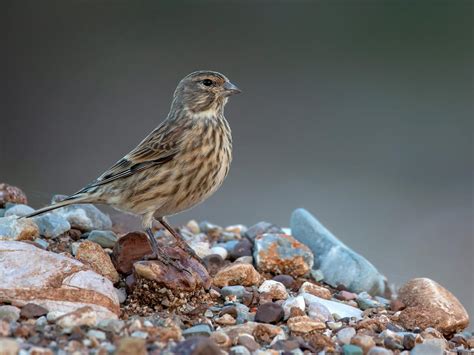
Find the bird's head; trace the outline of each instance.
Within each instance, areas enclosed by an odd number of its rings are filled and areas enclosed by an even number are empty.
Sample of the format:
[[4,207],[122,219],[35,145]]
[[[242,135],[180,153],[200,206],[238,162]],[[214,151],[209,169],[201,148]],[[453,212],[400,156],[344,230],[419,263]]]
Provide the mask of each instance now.
[[198,71],[190,74],[181,80],[176,89],[174,95],[174,102],[195,113],[209,112],[222,110],[227,101],[229,96],[240,93],[242,91],[233,84],[222,74],[212,71]]

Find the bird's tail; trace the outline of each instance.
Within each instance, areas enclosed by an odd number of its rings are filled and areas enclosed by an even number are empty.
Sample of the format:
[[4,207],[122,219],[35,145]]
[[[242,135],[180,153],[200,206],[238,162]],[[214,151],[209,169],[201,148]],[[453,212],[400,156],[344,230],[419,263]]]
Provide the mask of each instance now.
[[70,205],[80,203],[90,202],[88,200],[88,196],[77,194],[78,195],[73,195],[68,197],[63,200],[53,204],[37,210],[21,218],[28,218],[36,216],[56,209]]

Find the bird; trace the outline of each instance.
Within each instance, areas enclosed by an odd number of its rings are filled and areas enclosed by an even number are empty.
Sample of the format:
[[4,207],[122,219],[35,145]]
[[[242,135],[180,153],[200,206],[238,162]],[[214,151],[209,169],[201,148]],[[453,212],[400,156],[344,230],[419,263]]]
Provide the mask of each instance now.
[[122,211],[141,216],[142,226],[148,237],[153,252],[148,259],[157,259],[180,270],[184,269],[178,259],[172,259],[156,241],[152,228],[155,221],[159,222],[174,238],[177,246],[202,263],[200,259],[179,233],[167,222],[166,217],[189,209],[211,196],[222,184],[229,172],[232,159],[232,138],[230,126],[224,115],[224,108],[230,96],[241,93],[240,89],[221,73],[214,71],[202,70],[190,73],[180,81],[173,95],[170,111],[164,120],[132,150],[96,179],[75,193],[58,202],[35,211],[24,218],[33,217],[69,205],[81,203],[105,204]]

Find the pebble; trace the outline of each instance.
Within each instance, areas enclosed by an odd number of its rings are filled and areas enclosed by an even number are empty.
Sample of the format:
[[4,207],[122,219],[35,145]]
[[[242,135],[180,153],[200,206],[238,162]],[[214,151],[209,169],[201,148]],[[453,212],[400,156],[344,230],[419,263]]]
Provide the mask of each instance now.
[[245,225],[239,224],[235,225],[227,226],[225,229],[226,232],[232,233],[240,237],[240,236],[244,236],[243,235],[248,229]]
[[194,241],[194,240],[189,243],[188,243],[191,248],[200,258],[204,258],[204,257],[212,254],[209,242],[205,241]]
[[21,310],[17,307],[9,305],[2,305],[4,306],[0,306],[0,319],[3,319],[11,321],[17,321],[20,317]]
[[252,335],[248,334],[242,334],[237,337],[237,344],[244,346],[247,349],[251,352],[254,352],[260,348],[260,345],[256,342],[254,337]]
[[334,297],[339,300],[346,301],[354,300],[357,299],[358,295],[354,293],[348,291],[342,290],[335,294]]
[[303,296],[307,305],[314,302],[319,303],[326,307],[333,315],[336,314],[341,318],[349,317],[348,318],[353,317],[357,319],[362,319],[362,311],[354,307],[338,302],[324,299],[313,295],[308,293],[302,293],[301,295]]
[[296,209],[291,216],[290,225],[293,235],[297,240],[306,245],[311,249],[316,258],[315,263],[318,268],[323,272],[325,282],[335,287],[342,285],[351,292],[357,293],[366,291],[372,294],[383,295],[385,290],[385,279],[369,261],[349,248],[339,240],[328,230],[313,216],[307,211],[303,209]]
[[56,310],[52,310],[54,311],[49,311],[46,316],[48,322],[54,322],[60,317],[66,314],[67,312]]
[[282,229],[273,224],[266,222],[262,221],[249,228],[245,231],[244,236],[251,240],[252,241],[254,241],[257,236],[267,233],[282,233]]
[[59,326],[63,328],[73,328],[73,327],[86,325],[87,326],[94,326],[97,320],[97,315],[95,311],[89,306],[84,307],[80,308],[75,311],[65,314],[59,317],[54,322]]
[[102,275],[108,279],[113,283],[119,282],[119,275],[116,270],[112,262],[110,257],[103,249],[100,245],[91,241],[87,240],[80,244],[75,255],[78,260],[90,266],[97,273]]
[[46,240],[40,238],[36,238],[33,242],[34,242],[34,244],[44,250],[46,250],[48,248],[49,244]]
[[393,353],[393,352],[389,350],[382,347],[377,346],[372,348],[371,348],[367,354],[368,355],[392,355]]
[[211,254],[216,254],[220,256],[223,260],[226,260],[228,256],[228,251],[224,248],[219,246],[215,246],[210,249]]
[[36,224],[38,225],[41,235],[47,238],[55,238],[68,231],[71,229],[71,225],[65,218],[60,215],[53,213],[46,213],[33,218]]
[[302,276],[310,271],[313,265],[313,254],[307,246],[299,242],[290,235],[282,234],[265,234],[255,237],[254,254],[254,258],[256,266],[259,271],[277,274],[287,274],[295,277]]
[[98,322],[97,327],[102,330],[115,333],[119,333],[124,327],[126,323],[122,320],[116,319],[105,319]]
[[101,247],[106,248],[113,248],[118,239],[117,235],[112,231],[111,231],[92,230],[89,234],[87,238],[87,240],[94,242],[100,245]]
[[194,234],[199,234],[201,232],[200,229],[199,224],[194,220],[190,220],[186,225],[186,226],[191,233]]
[[253,256],[243,256],[238,258],[233,262],[236,263],[240,263],[249,264],[253,265]]
[[106,335],[103,331],[92,329],[91,329],[87,331],[87,335],[88,337],[92,337],[102,341],[102,340],[106,340]]
[[4,183],[0,183],[0,207],[4,206],[8,203],[23,204],[27,204],[27,198],[25,194],[20,188]]
[[43,307],[33,303],[28,303],[21,308],[20,316],[27,319],[32,318],[37,318],[45,315],[49,312],[48,311],[47,309]]
[[372,337],[368,335],[355,335],[351,340],[351,344],[355,345],[363,349],[364,354],[367,354],[371,348],[375,347],[376,344]]
[[309,293],[315,296],[325,299],[331,299],[331,292],[326,288],[317,285],[307,281],[305,281],[301,286],[299,290],[299,293]]
[[[334,320],[333,319],[331,313],[326,306],[318,302],[313,302],[308,304],[308,314],[311,318],[319,320],[325,322]],[[304,303],[304,299],[302,296],[298,296],[302,298]]]
[[[20,345],[16,340],[7,338],[0,338],[0,344],[1,354],[4,355],[15,355],[19,353],[20,349]],[[0,197],[1,199],[1,195],[0,193]]]
[[216,343],[220,348],[228,348],[232,345],[232,341],[228,335],[225,332],[221,331],[216,331],[211,334],[210,339]]
[[231,347],[229,353],[231,355],[251,355],[251,352],[245,347],[241,345],[237,346]]
[[350,344],[352,338],[355,336],[356,332],[354,328],[350,327],[340,329],[337,333],[336,336],[340,343],[345,344]]
[[42,316],[38,318],[37,318],[35,322],[36,326],[40,328],[44,327],[48,322],[47,318],[45,317],[47,316]]
[[294,283],[294,279],[292,276],[283,274],[281,274],[273,277],[273,280],[276,281],[281,282],[286,288],[290,289],[292,288]]
[[220,292],[222,296],[224,296],[235,295],[238,299],[242,299],[242,298],[247,291],[246,290],[244,286],[238,285],[234,285],[236,286],[226,286],[222,288]]
[[346,355],[363,355],[363,350],[359,347],[354,345],[346,344],[342,347],[343,351],[343,354]]
[[149,335],[147,332],[137,330],[137,331],[132,332],[131,336],[137,338],[147,339]]
[[196,337],[203,336],[208,337],[210,336],[212,331],[209,325],[205,324],[201,324],[185,329],[182,333],[183,337],[187,339],[192,337]]
[[308,333],[317,330],[322,330],[326,329],[326,325],[322,322],[317,320],[312,319],[306,315],[300,316],[292,317],[288,320],[287,325],[289,329],[293,332],[302,333]]
[[8,217],[0,217],[0,240],[13,240],[17,241],[30,240],[34,240],[36,236],[39,236],[39,228],[33,220],[23,218],[19,219],[15,216]]
[[454,295],[436,282],[427,278],[416,278],[411,280],[401,287],[397,298],[407,307],[401,311],[399,317],[400,323],[407,329],[434,327],[447,335],[453,333],[461,331],[467,327],[469,323],[469,317],[466,310]]
[[118,288],[120,289],[115,288],[114,290],[116,293],[120,304],[124,303],[126,301],[127,297],[126,289],[124,288]]
[[212,237],[216,238],[218,237],[222,234],[223,230],[224,229],[220,226],[211,223],[207,221],[203,221],[199,223],[199,227],[201,232],[207,234],[209,237],[214,238]]
[[267,293],[271,295],[273,301],[274,300],[284,300],[288,298],[288,293],[285,286],[281,283],[277,281],[271,280],[265,280],[260,286],[257,290],[261,293]]
[[131,355],[129,354],[138,355],[147,355],[146,343],[145,339],[132,337],[125,337],[120,340],[115,355]]
[[323,272],[319,269],[315,270],[313,268],[310,272],[311,277],[317,282],[320,282],[324,280],[324,276]]
[[378,302],[374,300],[363,298],[357,298],[356,302],[357,302],[358,307],[362,310],[366,310],[372,308],[384,307],[383,306],[383,305]]
[[267,302],[259,306],[255,315],[255,321],[263,323],[276,323],[283,319],[284,315],[283,307],[276,303],[271,302]]
[[418,344],[411,350],[410,355],[443,355],[444,353],[444,349],[440,347],[433,344]]
[[236,285],[251,286],[260,284],[261,277],[252,265],[246,264],[237,263],[237,264],[234,263],[220,270],[215,276],[213,280],[214,285],[218,287],[222,287]]
[[173,353],[181,355],[221,355],[222,353],[218,347],[211,339],[200,337],[194,337],[181,342],[174,348]]
[[35,210],[31,207],[27,205],[23,204],[16,204],[11,207],[5,210],[4,217],[13,216],[22,217],[30,214],[34,212]]
[[236,323],[236,319],[229,314],[225,314],[220,317],[216,318],[215,321],[217,324],[225,326],[230,325],[235,325]]
[[[72,228],[81,230],[85,232],[95,230],[112,230],[112,222],[110,217],[91,204],[77,204],[60,208],[54,212],[67,219]],[[53,197],[53,202],[55,202],[62,199],[62,195]]]
[[133,269],[133,264],[138,261],[143,259],[143,257],[152,253],[152,250],[147,235],[142,232],[130,232],[118,239],[113,248],[112,259],[117,271],[124,274],[130,274]]
[[296,297],[291,297],[286,300],[282,303],[283,311],[284,309],[284,318],[285,320],[289,318],[291,312],[291,308],[296,307],[300,309],[300,310],[304,312],[305,310],[305,301],[303,297],[302,296],[298,296]]
[[251,241],[249,239],[245,238],[236,243],[234,247],[230,250],[229,254],[229,258],[230,260],[234,260],[240,257],[245,256],[251,256],[252,254],[253,245]]

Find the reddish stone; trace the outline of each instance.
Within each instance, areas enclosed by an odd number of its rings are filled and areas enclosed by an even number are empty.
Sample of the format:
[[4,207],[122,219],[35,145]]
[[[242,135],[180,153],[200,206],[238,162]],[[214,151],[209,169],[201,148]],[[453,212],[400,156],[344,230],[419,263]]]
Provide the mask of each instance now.
[[0,183],[0,207],[4,207],[5,203],[9,202],[17,204],[27,204],[27,198],[23,191],[19,188],[14,186],[9,185],[5,183]]
[[43,307],[33,303],[29,303],[22,307],[20,314],[20,316],[27,319],[32,318],[37,318],[41,316],[45,315],[49,312],[48,311],[47,309]]
[[120,237],[114,247],[112,255],[112,260],[117,271],[121,273],[128,274],[132,272],[134,263],[142,259],[147,255],[152,255],[152,250],[147,235],[142,232],[131,232],[121,237]]

